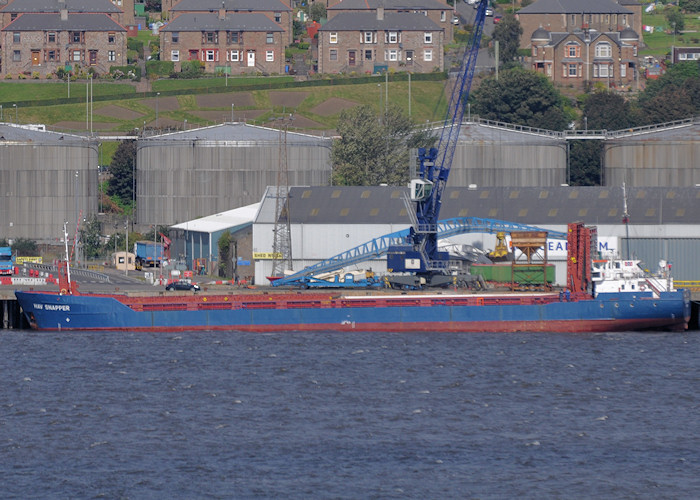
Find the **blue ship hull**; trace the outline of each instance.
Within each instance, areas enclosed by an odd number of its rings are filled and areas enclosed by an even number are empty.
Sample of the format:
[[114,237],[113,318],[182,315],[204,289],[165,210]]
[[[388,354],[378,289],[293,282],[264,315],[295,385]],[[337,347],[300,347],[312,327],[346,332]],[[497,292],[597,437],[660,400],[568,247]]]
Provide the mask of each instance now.
[[148,331],[226,330],[263,332],[268,331],[371,331],[522,332],[587,332],[653,330],[685,330],[690,317],[690,303],[688,291],[663,292],[656,299],[649,293],[616,293],[600,294],[597,298],[579,297],[569,301],[555,294],[471,295],[422,295],[333,297],[326,294],[271,294],[252,298],[233,295],[132,298],[116,295],[61,295],[50,293],[17,291],[16,295],[24,313],[33,328],[43,330],[115,330]]

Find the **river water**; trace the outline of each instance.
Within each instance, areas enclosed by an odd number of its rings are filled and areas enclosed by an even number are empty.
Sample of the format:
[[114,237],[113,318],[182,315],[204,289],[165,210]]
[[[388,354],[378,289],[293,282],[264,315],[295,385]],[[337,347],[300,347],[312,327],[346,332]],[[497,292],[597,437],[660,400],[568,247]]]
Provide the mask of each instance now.
[[228,332],[204,333],[53,333],[3,330],[1,334],[0,471],[3,498],[547,498],[697,498],[700,487],[700,334],[447,334],[307,333],[259,334]]

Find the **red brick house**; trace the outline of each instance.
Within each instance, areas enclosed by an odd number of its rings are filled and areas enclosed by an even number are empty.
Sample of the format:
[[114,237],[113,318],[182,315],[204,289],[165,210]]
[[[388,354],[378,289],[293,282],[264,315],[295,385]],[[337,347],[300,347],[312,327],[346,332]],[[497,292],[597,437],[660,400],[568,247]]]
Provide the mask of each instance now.
[[174,61],[175,71],[181,71],[182,61],[197,60],[204,63],[205,73],[227,72],[233,74],[262,73],[266,74],[283,73],[284,69],[285,34],[282,28],[261,13],[227,14],[222,9],[218,14],[188,13],[179,15],[168,24],[160,29],[161,60]]
[[196,14],[216,13],[222,10],[228,15],[249,14],[259,14],[263,15],[283,29],[285,36],[285,44],[291,44],[293,36],[293,12],[286,2],[279,0],[181,0],[170,7],[170,16],[173,20],[180,15],[185,13]]
[[343,13],[372,13],[376,14],[378,8],[383,7],[385,13],[416,13],[426,16],[436,24],[439,28],[443,30],[445,39],[449,44],[453,39],[453,9],[445,1],[439,0],[344,0],[333,3],[327,9],[327,13],[329,21],[337,15]]
[[519,10],[516,15],[523,30],[523,36],[521,40],[521,48],[530,48],[531,35],[538,29],[542,28],[553,33],[572,32],[588,29],[597,31],[601,33],[614,32],[620,32],[628,28],[633,29],[637,34],[641,34],[641,4],[636,0],[539,0]]
[[531,66],[533,70],[544,74],[553,82],[582,89],[586,82],[594,83],[600,82],[609,87],[621,88],[637,85],[637,51],[639,40],[635,32],[631,28],[620,32],[601,33],[594,30],[577,31],[573,33],[550,32],[541,28],[533,33],[531,39]]
[[93,68],[98,74],[108,73],[111,66],[126,66],[126,29],[105,14],[74,14],[64,10],[57,14],[23,14],[0,31],[1,58],[0,77],[8,75],[16,77],[20,74],[36,74],[43,77],[69,65],[73,70]]
[[445,37],[443,29],[424,14],[386,12],[381,7],[375,12],[349,13],[338,13],[319,30],[318,43],[318,73],[374,73],[387,70],[407,71],[419,73],[431,72],[444,69],[443,49]]

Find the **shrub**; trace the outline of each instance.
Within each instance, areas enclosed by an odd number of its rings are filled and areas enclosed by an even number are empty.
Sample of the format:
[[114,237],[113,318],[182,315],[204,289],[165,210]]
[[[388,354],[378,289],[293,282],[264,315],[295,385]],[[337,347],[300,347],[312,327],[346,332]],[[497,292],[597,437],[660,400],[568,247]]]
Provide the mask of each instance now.
[[36,71],[34,72],[32,72],[32,79],[39,79],[40,77],[40,73]]
[[166,76],[171,74],[174,70],[174,62],[170,61],[164,61],[152,60],[146,62],[146,76],[151,77]]

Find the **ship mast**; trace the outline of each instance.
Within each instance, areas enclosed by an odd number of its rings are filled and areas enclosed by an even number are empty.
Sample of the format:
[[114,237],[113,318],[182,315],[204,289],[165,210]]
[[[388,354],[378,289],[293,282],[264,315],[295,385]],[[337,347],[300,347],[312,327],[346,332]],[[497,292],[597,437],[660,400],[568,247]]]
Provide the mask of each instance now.
[[623,195],[623,210],[622,221],[625,225],[626,233],[626,258],[630,260],[629,239],[629,217],[627,203],[626,187],[624,181],[622,185]]

